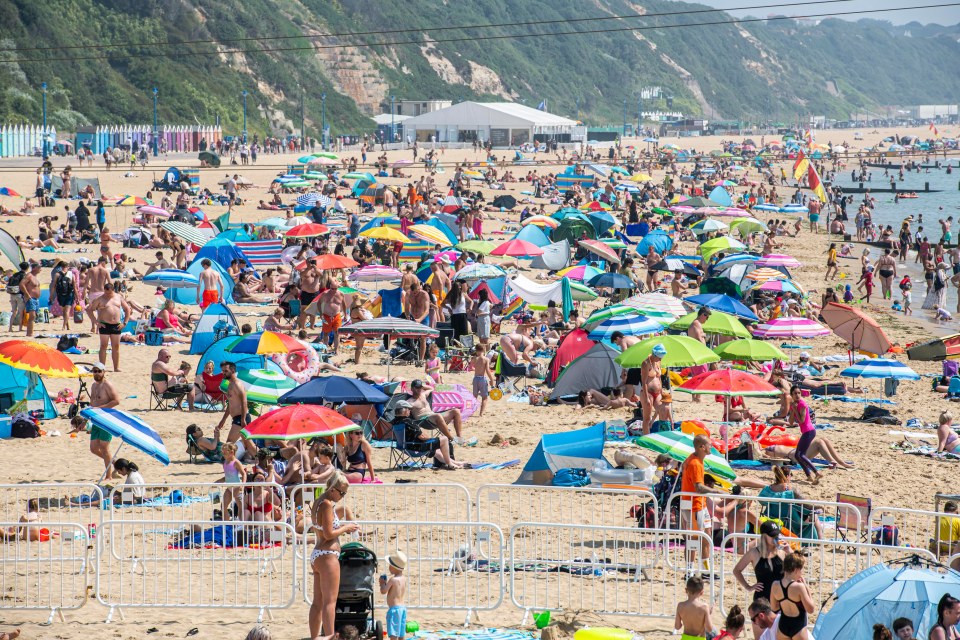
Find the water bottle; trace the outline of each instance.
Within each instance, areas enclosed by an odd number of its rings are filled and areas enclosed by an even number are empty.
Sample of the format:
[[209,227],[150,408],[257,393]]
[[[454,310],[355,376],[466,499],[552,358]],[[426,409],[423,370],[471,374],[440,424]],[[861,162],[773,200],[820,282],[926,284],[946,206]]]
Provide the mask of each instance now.
[[95,523],[90,523],[88,526],[88,539],[95,539],[97,535],[97,528]]

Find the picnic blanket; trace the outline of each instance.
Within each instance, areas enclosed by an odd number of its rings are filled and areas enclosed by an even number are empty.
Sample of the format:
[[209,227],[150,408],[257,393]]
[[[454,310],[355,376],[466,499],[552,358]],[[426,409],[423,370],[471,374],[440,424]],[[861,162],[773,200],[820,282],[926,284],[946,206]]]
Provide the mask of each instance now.
[[[761,461],[753,460],[729,460],[730,468],[757,471],[772,470],[773,464]],[[830,463],[822,459],[813,459],[812,461],[815,467],[820,468],[830,467]],[[786,464],[778,465],[793,470],[801,468],[797,465],[791,464]]]
[[[520,459],[499,463],[471,463],[469,469],[478,470],[491,470],[511,468],[520,464]],[[433,463],[428,461],[407,461],[409,462],[399,464],[396,468],[407,470],[425,469],[433,467]]]
[[237,545],[236,533],[243,528],[243,525],[230,525],[224,524],[215,526],[193,534],[183,539],[170,544],[167,549],[214,548],[262,548],[279,546],[280,543],[260,543]]

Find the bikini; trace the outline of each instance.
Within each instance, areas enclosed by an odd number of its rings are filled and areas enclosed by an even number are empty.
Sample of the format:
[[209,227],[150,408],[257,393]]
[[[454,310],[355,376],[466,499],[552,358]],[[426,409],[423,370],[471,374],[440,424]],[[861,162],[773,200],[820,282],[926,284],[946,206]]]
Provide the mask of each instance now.
[[951,433],[946,440],[944,444],[944,452],[955,452],[958,446],[954,444],[960,439],[955,433]]
[[[334,550],[314,549],[311,554],[310,559],[311,564],[318,558],[327,555],[339,555],[339,550]],[[341,523],[334,509],[333,521],[332,525],[334,530],[341,527]]]
[[366,455],[361,446],[358,445],[357,449],[352,454],[348,454],[346,458],[348,465],[347,472],[357,472],[364,476],[368,473],[367,463],[368,463]]
[[783,600],[789,601],[797,608],[799,613],[794,616],[788,615],[780,606],[780,613],[779,632],[791,638],[793,638],[804,630],[807,625],[807,614],[801,602],[796,601],[790,598],[788,594],[788,590],[789,584],[785,587],[781,578],[779,583],[783,592]]

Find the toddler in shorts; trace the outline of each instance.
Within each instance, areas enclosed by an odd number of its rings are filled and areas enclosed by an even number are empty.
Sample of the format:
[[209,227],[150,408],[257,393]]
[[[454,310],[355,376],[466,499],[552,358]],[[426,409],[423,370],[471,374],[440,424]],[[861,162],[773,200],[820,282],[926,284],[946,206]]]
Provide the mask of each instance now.
[[406,586],[406,579],[403,573],[407,563],[407,557],[403,552],[398,550],[388,555],[389,578],[385,575],[380,575],[380,595],[386,595],[388,610],[386,615],[387,633],[390,640],[402,640],[406,634],[406,616],[407,612],[404,602]]

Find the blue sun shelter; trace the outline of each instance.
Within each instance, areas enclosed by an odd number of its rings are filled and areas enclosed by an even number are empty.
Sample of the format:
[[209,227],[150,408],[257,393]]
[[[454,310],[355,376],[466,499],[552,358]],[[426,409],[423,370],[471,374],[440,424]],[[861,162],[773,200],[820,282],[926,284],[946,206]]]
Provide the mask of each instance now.
[[213,361],[215,374],[220,372],[220,364],[225,361],[233,362],[236,366],[238,371],[261,369],[282,373],[280,367],[268,357],[256,354],[244,354],[228,352],[226,348],[233,343],[234,336],[218,339],[204,351],[198,363],[196,374],[200,374],[208,361]]
[[225,269],[229,268],[232,261],[237,259],[242,260],[247,268],[254,268],[245,254],[232,240],[218,236],[210,240],[200,248],[200,250],[193,259],[193,263],[198,263],[207,258]]
[[594,462],[602,460],[605,436],[605,422],[594,425],[583,429],[543,435],[539,443],[515,484],[551,485],[555,474],[559,469],[574,468],[592,469]]
[[[178,304],[185,305],[198,305],[197,296],[197,290],[194,288],[171,288],[166,290],[165,295],[166,299],[173,300]],[[211,268],[220,274],[223,285],[223,298],[222,302],[226,304],[234,304],[232,293],[235,285],[233,280],[227,271],[216,262],[212,262]],[[198,277],[203,268],[200,261],[195,261],[185,271]]]
[[722,186],[717,186],[709,193],[708,199],[728,207],[732,207],[733,203],[732,199],[728,191]]
[[44,420],[56,418],[58,414],[41,378],[35,374],[15,368],[5,364],[0,364],[0,413],[7,413],[11,406],[27,398],[29,411],[42,410]]
[[240,335],[239,326],[236,319],[230,309],[222,303],[214,303],[207,307],[196,324],[192,337],[189,353],[193,355],[203,354],[216,340],[218,332],[228,331],[231,335]]

